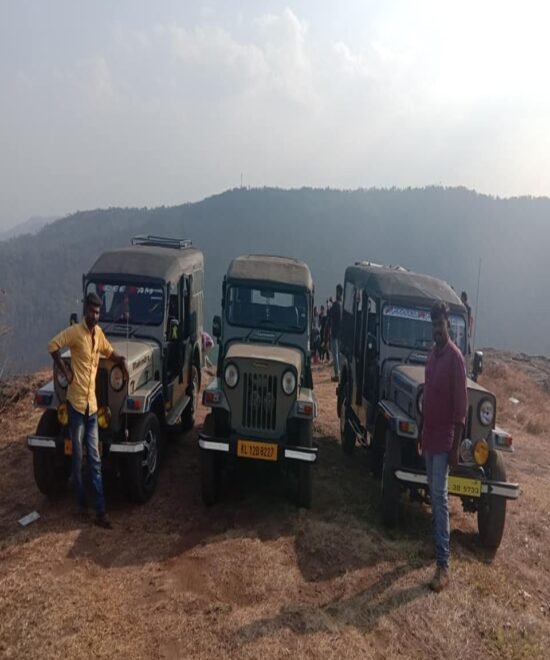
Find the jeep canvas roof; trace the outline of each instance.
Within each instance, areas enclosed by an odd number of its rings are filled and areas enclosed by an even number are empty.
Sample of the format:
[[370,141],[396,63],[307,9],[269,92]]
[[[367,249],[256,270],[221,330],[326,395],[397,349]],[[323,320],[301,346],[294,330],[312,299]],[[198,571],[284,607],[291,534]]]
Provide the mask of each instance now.
[[365,288],[370,295],[388,300],[395,299],[417,305],[430,306],[436,301],[443,301],[456,311],[464,312],[464,308],[458,295],[447,283],[434,277],[409,271],[399,267],[392,268],[364,262],[360,262],[346,269],[345,279]]
[[183,273],[190,273],[203,268],[203,254],[198,250],[191,247],[182,248],[144,243],[105,252],[98,258],[90,270],[87,276],[102,275],[131,275],[137,277],[156,278],[175,286]]
[[303,288],[313,290],[313,282],[310,270],[304,262],[291,258],[269,255],[248,255],[237,257],[231,262],[227,274],[228,279],[233,280],[238,279],[279,283]]

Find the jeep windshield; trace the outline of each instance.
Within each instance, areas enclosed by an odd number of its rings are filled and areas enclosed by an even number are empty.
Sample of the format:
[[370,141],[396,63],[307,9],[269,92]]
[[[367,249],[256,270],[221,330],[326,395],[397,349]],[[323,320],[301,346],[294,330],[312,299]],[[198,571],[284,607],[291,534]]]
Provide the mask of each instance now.
[[154,285],[126,284],[102,280],[89,282],[86,289],[86,294],[96,293],[102,301],[100,312],[100,321],[106,323],[116,323],[140,325],[157,326],[163,322],[164,316],[164,292],[162,287]]
[[226,305],[226,319],[230,325],[254,328],[262,328],[282,332],[301,333],[306,329],[307,319],[307,300],[305,292],[287,291],[281,289],[268,287],[262,288],[244,285],[231,285],[228,290]]
[[[386,343],[395,346],[424,350],[431,349],[433,344],[432,325],[429,310],[403,306],[387,305],[383,308],[383,338]],[[464,354],[466,353],[466,323],[465,318],[458,314],[449,314],[450,330],[450,336]]]

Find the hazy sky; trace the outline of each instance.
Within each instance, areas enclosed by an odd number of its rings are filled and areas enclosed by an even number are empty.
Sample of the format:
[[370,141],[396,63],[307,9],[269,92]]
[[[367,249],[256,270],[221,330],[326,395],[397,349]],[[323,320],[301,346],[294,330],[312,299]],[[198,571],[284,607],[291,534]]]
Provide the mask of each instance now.
[[550,1],[447,0],[341,0],[337,3],[318,0],[217,2],[110,0],[0,0],[0,226],[14,224],[34,215],[62,214],[79,209],[113,206],[150,206],[194,200],[239,184],[242,171],[245,185],[361,187],[438,184],[463,185],[498,195],[550,194]]

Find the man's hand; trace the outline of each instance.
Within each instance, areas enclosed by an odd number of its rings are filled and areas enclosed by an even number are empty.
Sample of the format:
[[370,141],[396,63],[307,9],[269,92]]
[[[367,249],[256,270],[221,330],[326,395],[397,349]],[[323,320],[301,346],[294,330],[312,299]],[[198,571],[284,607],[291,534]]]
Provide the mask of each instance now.
[[113,352],[110,358],[116,365],[120,366],[123,372],[124,378],[127,383],[129,380],[129,373],[126,358],[123,356]]
[[458,447],[453,446],[449,452],[448,457],[449,463],[449,467],[452,468],[456,468],[459,462],[459,452]]
[[422,456],[423,450],[423,419],[421,416],[418,426],[418,432],[416,448],[419,456]]
[[464,428],[462,424],[455,424],[454,429],[453,445],[448,455],[449,459],[449,464],[450,468],[454,468],[458,466],[459,460],[459,448],[463,433],[463,428]]

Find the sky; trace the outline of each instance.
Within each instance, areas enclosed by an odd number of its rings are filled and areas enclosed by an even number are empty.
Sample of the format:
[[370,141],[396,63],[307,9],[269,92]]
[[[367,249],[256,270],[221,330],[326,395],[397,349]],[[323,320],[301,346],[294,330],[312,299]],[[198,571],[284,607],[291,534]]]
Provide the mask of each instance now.
[[0,229],[39,215],[62,215],[78,210],[114,206],[150,207],[192,201],[241,185],[288,187],[315,186],[342,188],[441,185],[461,185],[498,196],[550,195],[550,4],[545,0],[461,0],[371,0],[325,0],[210,2],[175,0],[0,0]]

